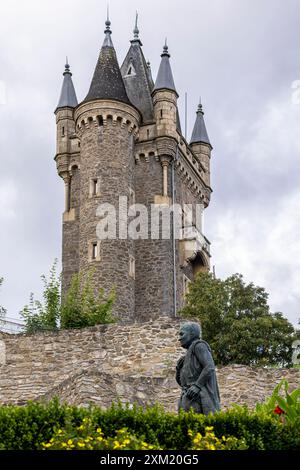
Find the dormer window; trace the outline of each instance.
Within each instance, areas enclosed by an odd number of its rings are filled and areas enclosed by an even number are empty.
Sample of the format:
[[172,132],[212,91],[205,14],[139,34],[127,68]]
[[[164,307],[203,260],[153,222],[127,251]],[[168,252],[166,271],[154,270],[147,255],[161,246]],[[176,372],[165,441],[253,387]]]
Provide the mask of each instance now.
[[134,67],[132,63],[132,61],[129,66],[125,75],[127,77],[131,76],[135,76],[136,74],[135,68]]

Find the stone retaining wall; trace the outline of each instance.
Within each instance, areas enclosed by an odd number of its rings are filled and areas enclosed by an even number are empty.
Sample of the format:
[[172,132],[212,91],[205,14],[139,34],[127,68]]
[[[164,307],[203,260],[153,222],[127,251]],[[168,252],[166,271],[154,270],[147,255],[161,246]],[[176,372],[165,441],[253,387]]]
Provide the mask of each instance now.
[[[162,318],[141,324],[137,323],[122,325],[99,326],[81,330],[67,330],[54,333],[41,333],[33,336],[0,334],[0,338],[5,344],[5,360],[0,361],[0,404],[24,404],[28,400],[48,400],[54,396],[59,396],[62,400],[70,403],[84,405],[93,402],[105,407],[109,406],[112,401],[136,402],[142,405],[158,402],[168,410],[175,412],[180,391],[174,379],[174,371],[176,362],[183,352],[178,344],[177,335],[180,323],[179,319]],[[239,365],[232,365],[217,370],[223,409],[233,403],[246,404],[250,406],[270,395],[275,385],[284,377],[289,381],[291,390],[300,387],[300,369],[253,368]]]

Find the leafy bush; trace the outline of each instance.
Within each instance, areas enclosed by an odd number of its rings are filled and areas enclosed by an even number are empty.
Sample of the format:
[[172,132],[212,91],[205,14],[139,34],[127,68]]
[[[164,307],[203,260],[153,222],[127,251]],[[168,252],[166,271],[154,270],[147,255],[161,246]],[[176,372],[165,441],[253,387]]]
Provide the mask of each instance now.
[[[108,411],[93,406],[87,409],[64,405],[59,405],[56,399],[49,404],[31,403],[24,407],[9,406],[0,408],[0,449],[13,450],[27,450],[42,449],[43,445],[55,442],[55,446],[61,445],[65,438],[74,439],[79,443],[82,436],[80,428],[85,417],[94,429],[89,435],[87,429],[83,430],[85,436],[92,437],[93,443],[97,437],[97,429],[101,428],[98,437],[106,436],[110,443],[116,440],[117,432],[126,428],[126,439],[132,439],[132,445],[139,445],[143,442],[152,447],[170,450],[187,450],[198,444],[192,442],[191,437],[196,438],[199,432],[204,438],[208,445],[220,444],[223,439],[234,438],[238,440],[229,440],[229,445],[240,447],[246,446],[251,450],[300,450],[300,416],[292,422],[282,423],[275,414],[271,416],[250,411],[245,407],[237,407],[208,416],[198,415],[192,412],[166,413],[156,406],[145,410],[134,405],[133,409],[120,404],[112,406]],[[64,434],[60,445],[57,439],[59,429]],[[214,437],[208,436],[207,427],[213,427]]]
[[80,274],[75,274],[72,279],[70,288],[63,302],[61,310],[61,328],[79,328],[97,325],[100,324],[112,323],[114,320],[112,316],[112,309],[115,299],[115,294],[114,289],[105,299],[104,291],[102,288],[96,296],[92,284],[92,277],[93,273],[91,270],[85,278]]
[[49,280],[45,275],[41,276],[44,285],[43,298],[43,302],[34,299],[31,293],[29,305],[26,305],[20,313],[25,322],[25,332],[30,334],[39,331],[56,330],[60,328],[64,329],[69,328],[80,328],[113,322],[112,309],[115,299],[115,294],[114,289],[106,298],[102,289],[95,295],[91,280],[93,273],[89,272],[85,278],[80,274],[75,274],[72,279],[70,288],[65,297],[61,302],[60,290],[61,292],[61,277],[57,275],[57,259],[50,271]]
[[20,313],[25,322],[25,331],[28,333],[34,333],[40,330],[55,330],[59,327],[60,309],[60,290],[61,282],[56,273],[57,269],[57,261],[56,259],[50,271],[49,279],[48,280],[44,274],[41,277],[44,287],[43,296],[43,302],[34,299],[34,295],[30,294],[30,303],[24,307],[24,308]]

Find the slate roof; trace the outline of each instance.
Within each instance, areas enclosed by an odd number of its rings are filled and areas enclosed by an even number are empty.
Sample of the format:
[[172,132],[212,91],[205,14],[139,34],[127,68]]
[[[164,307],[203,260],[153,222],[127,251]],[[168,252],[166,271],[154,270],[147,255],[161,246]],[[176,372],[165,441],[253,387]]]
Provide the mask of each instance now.
[[106,22],[105,38],[100,53],[99,57],[92,80],[89,91],[84,101],[85,102],[100,99],[108,99],[120,101],[129,104],[131,104],[126,92],[125,86],[121,74],[115,50],[111,38],[110,22],[108,19]]
[[161,61],[153,91],[161,89],[167,89],[175,91],[177,93],[174,82],[173,76],[169,59],[170,58],[170,54],[168,52],[168,48],[167,44],[165,44],[162,55],[161,56]]
[[193,130],[191,139],[190,144],[195,143],[206,143],[210,145],[211,145],[206,128],[204,118],[204,114],[201,102],[198,107],[196,120],[195,123]]
[[58,104],[56,110],[60,108],[67,107],[75,108],[78,104],[78,103],[75,90],[72,79],[72,74],[70,71],[70,67],[68,63],[66,63],[65,67],[65,71],[63,74],[64,78],[60,96]]
[[131,42],[131,45],[127,54],[121,67],[121,72],[127,93],[128,96],[133,105],[138,108],[142,115],[143,121],[145,123],[154,121],[154,117],[153,104],[151,94],[153,87],[153,82],[151,76],[151,70],[146,62],[142,49],[142,44],[139,38],[139,31],[137,27],[137,21],[136,23],[134,33],[134,38]]

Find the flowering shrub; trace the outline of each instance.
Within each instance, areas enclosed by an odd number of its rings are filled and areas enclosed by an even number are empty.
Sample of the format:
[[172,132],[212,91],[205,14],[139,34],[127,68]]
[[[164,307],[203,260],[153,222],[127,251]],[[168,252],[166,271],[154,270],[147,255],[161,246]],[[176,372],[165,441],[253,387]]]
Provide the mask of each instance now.
[[205,436],[198,432],[196,433],[190,430],[188,432],[192,442],[191,450],[244,450],[248,449],[244,438],[238,439],[232,436],[227,437],[223,436],[221,439],[215,436],[212,425],[209,427],[205,427]]
[[103,433],[100,427],[95,428],[95,425],[90,418],[84,418],[81,425],[74,430],[69,426],[65,429],[58,429],[48,443],[42,443],[42,449],[45,450],[141,450],[160,449],[148,444],[141,438],[138,438],[132,434],[130,434],[126,428],[121,429],[116,431],[115,436],[106,438]]
[[[271,396],[265,403],[256,405],[256,412],[259,414],[263,414],[263,413],[279,417],[280,421],[283,423],[288,422],[292,423],[300,420],[300,388],[297,389],[290,393],[288,391],[288,384],[287,380],[283,379],[275,388]],[[284,391],[284,396],[282,395],[282,388]]]
[[[235,407],[207,416],[196,414],[192,412],[167,413],[157,406],[152,406],[146,409],[137,406],[127,407],[122,404],[116,404],[106,410],[93,406],[86,408],[61,404],[55,399],[48,404],[30,402],[25,406],[0,406],[0,450],[18,450],[57,449],[83,449],[82,443],[87,449],[90,445],[93,449],[112,449],[119,444],[121,449],[146,449],[147,445],[153,449],[172,450],[188,450],[199,444],[205,447],[205,443],[218,449],[219,441],[229,449],[235,445],[242,449],[243,439],[250,450],[300,450],[300,416],[291,422],[284,418],[285,414],[278,415],[274,412],[276,404],[267,412],[250,410],[246,407]],[[237,441],[231,439],[236,437]]]

